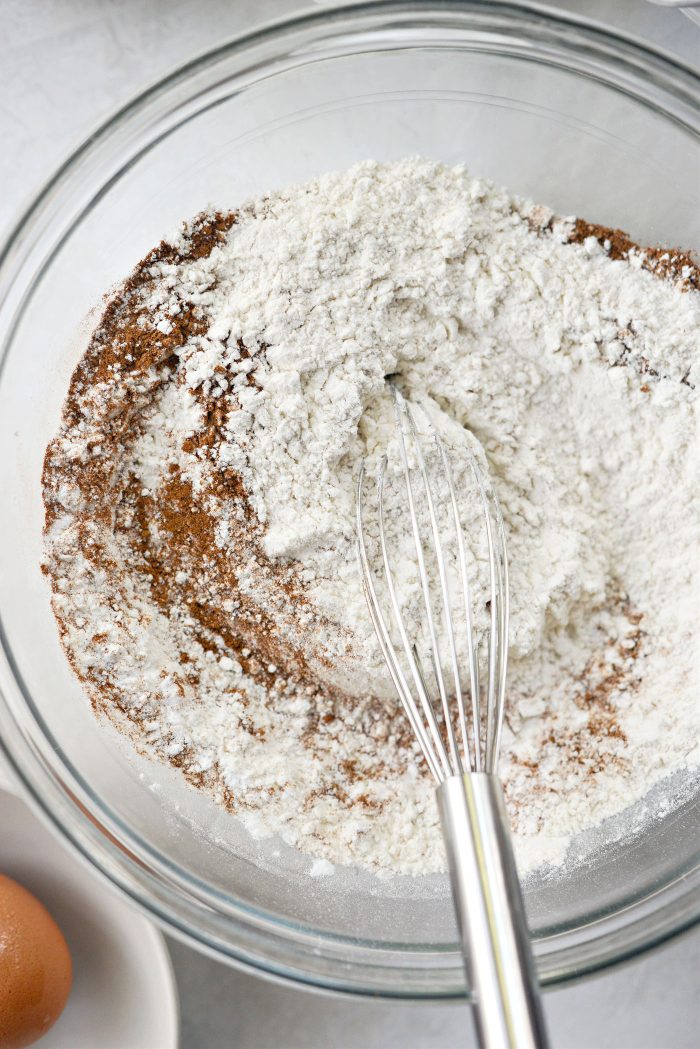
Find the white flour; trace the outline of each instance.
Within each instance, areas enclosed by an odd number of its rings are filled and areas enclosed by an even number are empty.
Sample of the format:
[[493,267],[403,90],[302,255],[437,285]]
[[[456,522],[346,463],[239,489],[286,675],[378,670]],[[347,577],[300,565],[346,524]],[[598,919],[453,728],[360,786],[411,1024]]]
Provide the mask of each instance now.
[[[93,685],[107,676],[134,710],[147,710],[147,743],[167,757],[184,753],[215,794],[227,797],[255,833],[280,832],[287,841],[327,862],[418,873],[442,866],[441,844],[430,782],[416,774],[420,763],[387,739],[380,708],[365,704],[368,693],[388,703],[393,692],[375,643],[359,581],[355,551],[355,487],[360,461],[372,466],[387,449],[395,464],[393,408],[384,377],[391,373],[408,397],[424,404],[453,452],[465,521],[472,534],[479,514],[464,448],[483,446],[504,512],[511,564],[512,616],[508,707],[501,763],[523,870],[562,860],[573,835],[624,809],[668,773],[697,763],[698,653],[693,637],[698,612],[696,395],[700,369],[700,298],[643,270],[641,255],[614,262],[595,239],[569,244],[571,225],[457,169],[412,159],[391,165],[367,164],[247,203],[221,245],[204,259],[155,265],[146,304],[164,334],[183,307],[195,303],[209,324],[180,351],[179,384],[151,374],[153,393],[123,467],[157,500],[170,463],[200,492],[220,470],[236,470],[263,529],[265,559],[293,572],[306,597],[302,606],[284,598],[261,558],[241,554],[238,503],[208,496],[218,547],[234,566],[241,594],[272,619],[279,634],[301,649],[314,679],[347,699],[327,699],[287,682],[286,666],[266,661],[267,687],[251,678],[224,643],[215,654],[196,641],[184,610],[157,611],[142,577],[128,572],[122,585],[133,614],[126,623],[111,608],[106,578],[75,554],[75,526],[83,504],[74,490],[58,496],[65,513],[49,533],[49,557],[68,650]],[[183,442],[204,428],[203,408],[192,392],[224,405],[220,437],[209,458],[183,451]],[[414,577],[413,555],[398,518],[391,518],[392,540],[408,589]],[[341,717],[316,727],[313,746],[300,745],[322,702]],[[61,454],[85,458],[87,434],[65,431]],[[176,656],[183,647],[199,675],[195,686],[184,680]],[[106,531],[99,539],[124,564],[123,539]],[[229,601],[231,630],[241,612]]]

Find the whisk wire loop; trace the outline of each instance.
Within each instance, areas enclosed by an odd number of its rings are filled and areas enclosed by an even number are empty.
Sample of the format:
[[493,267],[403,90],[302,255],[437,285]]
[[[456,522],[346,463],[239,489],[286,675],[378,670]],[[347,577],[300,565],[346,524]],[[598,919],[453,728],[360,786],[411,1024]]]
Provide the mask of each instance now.
[[[357,517],[358,549],[363,582],[363,589],[377,637],[395,687],[431,772],[437,782],[441,782],[449,767],[439,731],[423,680],[417,670],[418,692],[427,724],[427,729],[414,699],[402,668],[378,599],[367,553],[363,517],[363,491],[365,470],[362,466],[358,480],[357,501]],[[385,541],[382,546],[382,555],[387,576],[387,587],[392,603],[396,598]],[[383,502],[383,485],[380,467],[380,479],[378,483],[379,499]],[[409,641],[403,630],[402,640],[407,645]]]
[[[446,685],[438,650],[438,644],[422,540],[414,504],[412,484],[406,445],[407,430],[412,440],[424,491],[434,543],[434,551],[437,562],[445,627],[447,634],[456,694],[461,710],[463,706],[462,692],[451,612],[446,570],[433,496],[422,449],[412,413],[406,401],[393,386],[392,389],[398,425],[400,451],[406,486],[427,625],[433,656],[433,667],[439,694],[449,747],[453,773],[458,774],[464,771],[452,722]],[[380,514],[380,528],[384,528],[383,516]]]
[[501,581],[499,602],[500,614],[500,622],[499,626],[501,643],[499,650],[498,684],[497,703],[490,769],[495,773],[499,754],[504,713],[508,658],[508,646],[507,642],[509,627],[510,603],[509,592],[509,573],[504,524],[500,505],[496,499],[495,508],[500,550],[499,568],[501,575]]
[[473,758],[472,762],[466,713],[462,697],[459,703],[459,718],[465,752],[470,758],[469,763],[471,768],[478,772],[482,771],[482,757],[479,742],[479,727],[481,722],[479,669],[478,660],[478,644],[474,635],[471,595],[471,589],[468,581],[466,548],[452,472],[443,443],[436,435],[434,439],[439,452],[449,491],[453,522],[456,538],[465,615],[472,715]]
[[[502,513],[494,492],[487,490],[476,456],[467,451],[482,510],[489,565],[489,618],[485,720],[482,715],[479,649],[475,630],[466,541],[453,475],[445,445],[438,433],[431,434],[448,495],[448,504],[456,545],[457,575],[465,617],[470,717],[467,713],[445,550],[436,505],[435,489],[412,409],[398,389],[392,385],[399,452],[429,648],[429,657],[438,700],[433,699],[415,640],[409,636],[399,596],[387,539],[386,516],[386,455],[380,463],[377,482],[379,542],[384,578],[393,623],[403,652],[404,665],[392,638],[392,629],[379,600],[367,551],[363,513],[364,465],[359,474],[357,493],[358,550],[365,595],[381,649],[394,684],[430,770],[438,784],[450,776],[475,771],[494,772],[497,766],[505,692],[509,609],[508,596],[508,569]],[[425,542],[417,509],[419,499],[427,512],[428,530],[438,578],[432,589],[427,569]],[[439,609],[446,639],[450,687],[441,660],[436,621]],[[457,708],[455,718],[450,705],[454,699]]]

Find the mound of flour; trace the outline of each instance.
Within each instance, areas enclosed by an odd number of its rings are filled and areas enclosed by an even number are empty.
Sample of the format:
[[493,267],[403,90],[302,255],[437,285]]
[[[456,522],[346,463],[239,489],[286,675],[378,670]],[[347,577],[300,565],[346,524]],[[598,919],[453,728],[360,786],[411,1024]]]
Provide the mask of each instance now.
[[[698,649],[693,639],[698,610],[696,381],[700,376],[700,295],[647,272],[643,251],[615,261],[597,238],[572,243],[572,224],[452,167],[414,159],[386,165],[368,163],[245,203],[223,240],[205,257],[151,265],[143,303],[156,329],[168,333],[175,317],[192,307],[207,321],[178,351],[177,383],[162,383],[136,425],[126,470],[156,496],[173,464],[195,491],[222,472],[234,471],[261,526],[261,550],[267,564],[291,567],[304,594],[298,611],[279,610],[252,559],[242,566],[226,503],[210,502],[219,549],[235,565],[240,590],[304,648],[304,661],[324,688],[341,690],[353,712],[366,696],[387,700],[393,695],[375,642],[356,566],[355,490],[361,462],[373,466],[387,451],[396,483],[395,421],[385,375],[394,381],[442,435],[456,464],[456,479],[468,532],[474,534],[479,515],[466,448],[485,458],[504,512],[511,566],[511,655],[502,769],[523,869],[562,860],[571,838],[640,798],[667,774],[697,763]],[[202,771],[215,770],[206,785],[236,796],[235,809],[257,832],[281,832],[295,846],[332,862],[419,873],[442,862],[430,784],[352,714],[326,744],[308,745],[309,705],[291,685],[270,704],[222,643],[214,664],[207,648],[181,634],[178,617],[158,618],[158,645],[149,647],[132,623],[121,680],[148,697],[148,745],[167,755],[185,751]],[[76,663],[94,667],[95,653],[81,655],[81,631],[71,629],[71,570],[55,545],[68,541],[64,520],[61,535],[48,536],[61,579],[61,613]],[[158,698],[168,646],[184,646],[188,661],[199,668],[196,686]],[[205,456],[182,451],[210,417],[200,404],[221,404],[216,440]],[[241,711],[233,706],[228,721],[219,701],[222,666],[234,692],[246,696],[245,717],[265,733],[240,732]],[[407,585],[415,578],[414,556],[397,517],[388,522]],[[81,618],[91,614],[84,586],[94,586],[94,618],[104,634],[107,602],[100,599],[98,582],[81,581]],[[245,805],[263,770],[276,789],[265,804]],[[417,594],[407,595],[408,619],[419,622]],[[360,749],[369,763],[346,771]],[[483,610],[486,595],[475,576],[477,602]],[[121,627],[110,621],[107,630],[112,645]],[[270,673],[284,677],[285,667],[272,663]]]

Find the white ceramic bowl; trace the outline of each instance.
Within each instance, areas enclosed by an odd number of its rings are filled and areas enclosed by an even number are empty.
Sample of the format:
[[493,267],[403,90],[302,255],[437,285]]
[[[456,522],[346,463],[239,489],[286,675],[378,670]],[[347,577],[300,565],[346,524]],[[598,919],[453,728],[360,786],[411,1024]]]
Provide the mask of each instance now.
[[0,770],[0,871],[23,885],[47,907],[67,939],[73,962],[73,984],[66,1008],[54,1026],[40,1039],[42,1049],[177,1049],[179,1022],[177,993],[170,958],[162,935],[155,926],[73,853],[67,850],[47,829]]

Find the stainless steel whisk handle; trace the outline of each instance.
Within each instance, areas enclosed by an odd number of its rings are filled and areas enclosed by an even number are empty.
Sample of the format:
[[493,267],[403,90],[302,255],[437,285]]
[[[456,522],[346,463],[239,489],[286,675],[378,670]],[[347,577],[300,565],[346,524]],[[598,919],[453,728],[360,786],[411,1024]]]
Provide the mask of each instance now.
[[462,942],[468,980],[474,992],[476,1025],[480,1044],[487,1049],[546,1049],[548,1044],[531,950],[523,902],[511,844],[501,785],[497,777],[486,772],[450,776],[436,788],[446,848],[458,925]]

